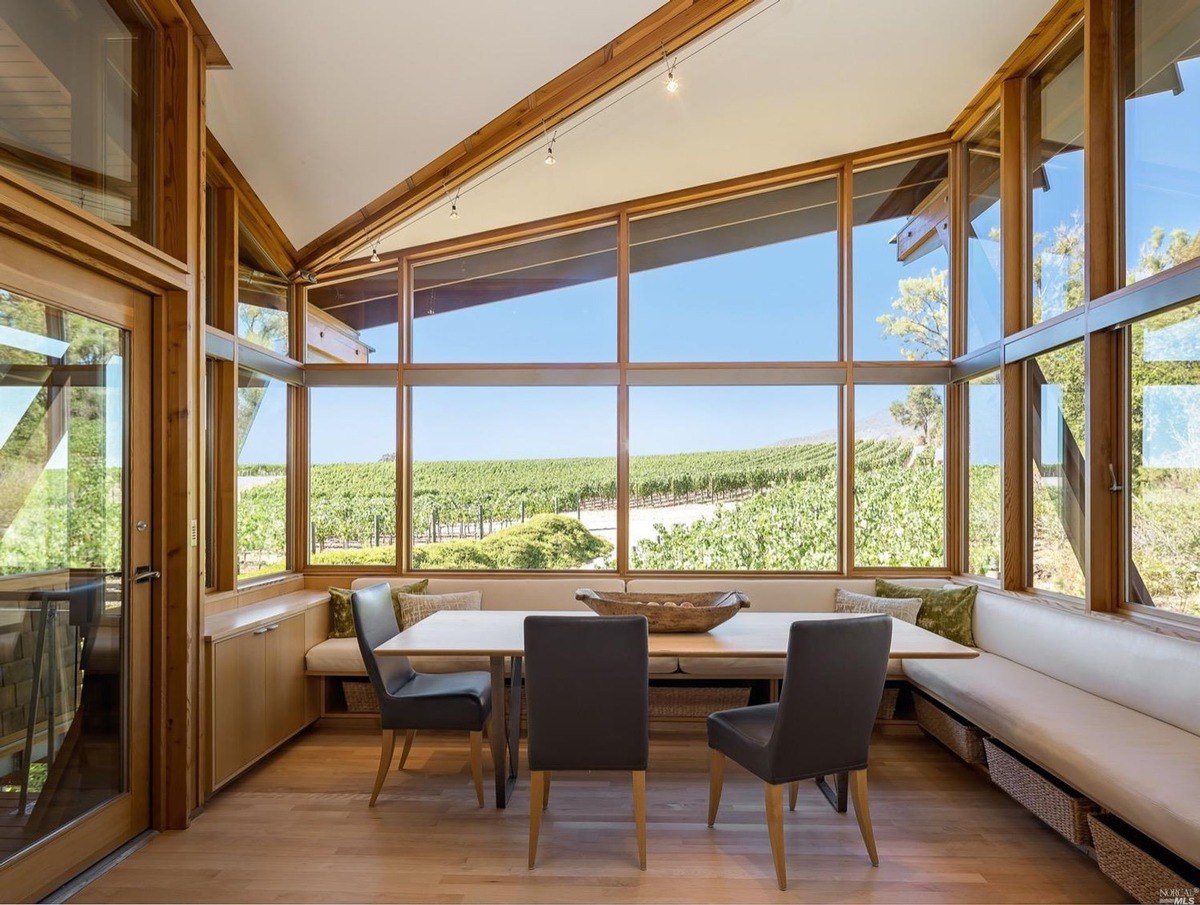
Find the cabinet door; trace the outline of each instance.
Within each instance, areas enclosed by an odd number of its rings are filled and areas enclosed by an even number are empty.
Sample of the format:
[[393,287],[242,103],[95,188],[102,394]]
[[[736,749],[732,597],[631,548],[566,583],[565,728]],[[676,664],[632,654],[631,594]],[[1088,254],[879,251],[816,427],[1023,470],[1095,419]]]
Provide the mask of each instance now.
[[266,632],[258,630],[214,643],[212,647],[212,768],[214,789],[268,748],[268,704],[262,692],[266,679]]
[[305,663],[305,617],[301,614],[273,623],[266,637],[266,698],[270,723],[270,744],[274,745],[302,728],[307,721]]

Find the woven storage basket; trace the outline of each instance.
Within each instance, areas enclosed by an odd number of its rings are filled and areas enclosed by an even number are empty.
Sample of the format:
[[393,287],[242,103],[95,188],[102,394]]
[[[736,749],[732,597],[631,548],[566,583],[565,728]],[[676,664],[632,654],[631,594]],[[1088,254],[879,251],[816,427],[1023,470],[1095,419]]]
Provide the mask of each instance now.
[[885,686],[876,718],[879,720],[892,720],[895,716],[899,694],[899,688],[895,686]]
[[1072,843],[1085,846],[1092,844],[1087,817],[1098,809],[1096,805],[1019,755],[993,739],[985,738],[983,742],[989,774],[994,783]]
[[373,688],[370,682],[346,680],[342,682],[343,693],[346,700],[347,712],[358,713],[379,713],[378,701]]
[[1137,902],[1151,905],[1174,900],[1184,901],[1195,900],[1200,893],[1200,872],[1117,819],[1112,814],[1088,814],[1088,820],[1098,863],[1102,872],[1129,893]]
[[745,706],[749,700],[750,686],[718,687],[699,687],[676,685],[654,686],[649,689],[649,710],[651,718],[704,719],[713,712]]
[[949,748],[961,758],[971,764],[986,765],[986,759],[980,730],[968,723],[963,722],[956,716],[932,700],[920,694],[915,694],[914,703],[918,725]]

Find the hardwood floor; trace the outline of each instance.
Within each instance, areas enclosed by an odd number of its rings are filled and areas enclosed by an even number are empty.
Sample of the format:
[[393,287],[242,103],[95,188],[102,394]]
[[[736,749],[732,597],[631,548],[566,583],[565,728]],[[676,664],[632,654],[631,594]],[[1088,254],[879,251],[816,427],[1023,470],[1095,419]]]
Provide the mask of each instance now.
[[717,826],[707,828],[708,757],[701,726],[655,728],[647,779],[648,869],[639,871],[629,776],[555,774],[549,808],[543,816],[536,871],[527,869],[528,775],[525,767],[511,807],[504,811],[477,806],[468,761],[468,741],[462,733],[419,733],[404,773],[391,769],[376,808],[367,808],[379,755],[378,731],[317,730],[306,734],[217,796],[186,832],[164,833],[78,894],[77,902],[594,902],[1127,902],[1090,860],[913,726],[899,725],[876,731],[870,774],[870,805],[881,866],[871,868],[853,813],[835,814],[813,783],[802,783],[796,812],[784,812],[789,889],[776,889],[760,782],[729,762]]

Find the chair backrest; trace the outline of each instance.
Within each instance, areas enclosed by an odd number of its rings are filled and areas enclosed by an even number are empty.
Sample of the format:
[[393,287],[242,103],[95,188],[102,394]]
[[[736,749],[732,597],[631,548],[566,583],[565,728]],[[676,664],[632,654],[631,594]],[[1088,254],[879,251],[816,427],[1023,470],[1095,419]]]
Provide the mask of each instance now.
[[368,674],[377,696],[381,700],[387,696],[398,692],[415,674],[407,657],[378,657],[373,650],[399,633],[389,585],[382,583],[351,593],[351,606],[359,648]]
[[531,770],[585,769],[590,770],[646,770],[649,749],[648,662],[648,624],[645,617],[529,616],[524,622],[526,691],[528,702],[528,755]]
[[770,744],[772,764],[780,774],[813,774],[829,768],[831,773],[845,770],[848,763],[866,765],[871,734],[885,682],[892,631],[892,617],[884,614],[796,622],[791,626],[786,667],[777,716]]

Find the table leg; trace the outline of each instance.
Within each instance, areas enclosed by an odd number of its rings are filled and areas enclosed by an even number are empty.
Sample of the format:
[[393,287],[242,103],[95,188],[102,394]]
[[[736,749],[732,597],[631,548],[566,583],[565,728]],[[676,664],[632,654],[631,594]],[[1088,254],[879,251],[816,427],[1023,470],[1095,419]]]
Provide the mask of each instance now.
[[521,718],[522,674],[523,658],[514,656],[511,660],[510,685],[510,698],[508,708],[508,733],[509,777],[510,783],[515,784],[518,773]]
[[847,809],[848,789],[848,773],[842,772],[835,775],[836,789],[828,784],[824,775],[816,777],[815,782],[822,793],[838,813],[845,813]]
[[505,689],[504,656],[492,656],[490,660],[492,709],[489,726],[488,739],[493,761],[496,801],[496,808],[505,808],[512,786],[507,763]]

